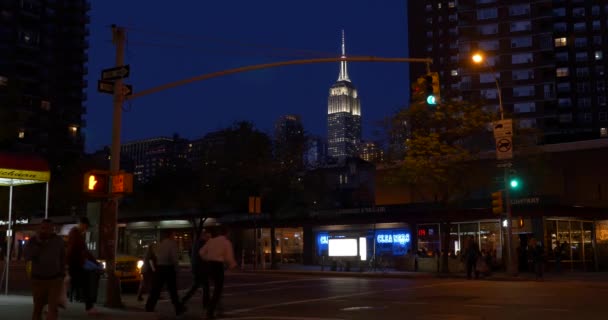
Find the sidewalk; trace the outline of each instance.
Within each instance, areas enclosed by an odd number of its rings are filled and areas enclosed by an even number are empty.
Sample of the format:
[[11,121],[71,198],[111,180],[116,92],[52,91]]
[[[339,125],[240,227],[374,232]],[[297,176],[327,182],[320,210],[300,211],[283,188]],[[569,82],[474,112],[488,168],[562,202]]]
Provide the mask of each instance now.
[[[32,306],[32,296],[0,295],[0,313],[2,319],[12,320],[27,319],[31,318]],[[100,315],[93,317],[95,319],[129,319],[135,317],[139,320],[147,320],[158,319],[159,316],[152,313],[146,313],[142,311],[134,311],[110,309],[101,307],[95,307],[100,311]],[[72,303],[67,306],[66,310],[60,310],[59,318],[72,320],[81,319],[92,319],[86,314],[82,303]]]
[[[254,270],[252,265],[246,265],[242,272],[253,273],[276,274],[307,275],[341,277],[389,278],[414,279],[445,278],[448,279],[466,279],[465,273],[456,273],[442,274],[431,272],[413,272],[399,271],[392,269],[369,271],[361,271],[357,268],[354,268],[349,271],[330,271],[329,267],[322,268],[317,265],[281,264],[277,270],[270,270],[268,264],[266,270],[258,269]],[[608,281],[608,272],[563,272],[561,273],[545,273],[543,278],[547,281]],[[494,272],[489,276],[480,278],[481,280],[496,281],[535,281],[535,274],[528,272],[524,273],[520,273],[516,276],[509,275],[504,272]]]

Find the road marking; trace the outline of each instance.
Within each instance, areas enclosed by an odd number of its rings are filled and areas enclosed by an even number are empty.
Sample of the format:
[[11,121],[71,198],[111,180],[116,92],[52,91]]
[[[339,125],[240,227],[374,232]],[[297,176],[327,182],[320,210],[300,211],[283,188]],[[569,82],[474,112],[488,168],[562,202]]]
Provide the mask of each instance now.
[[249,317],[243,317],[233,318],[234,320],[239,319],[237,320],[246,319],[251,319],[251,320],[255,319],[259,319],[263,320],[267,319],[286,320],[343,320],[343,318],[327,318],[307,317],[291,317],[271,316],[253,316]]
[[412,305],[427,305],[431,303],[429,302],[394,302],[395,304]]
[[469,304],[465,304],[464,307],[480,308],[489,309],[495,309],[502,308],[502,306],[492,305],[485,305]]
[[363,292],[349,294],[318,298],[301,300],[291,301],[280,303],[264,305],[248,308],[234,310],[230,312],[226,312],[225,314],[230,315],[254,311],[256,310],[263,309],[285,306],[308,303],[339,299],[344,298],[350,298],[360,296],[370,295],[389,292],[410,290],[444,286],[460,285],[466,282],[452,282],[450,283],[443,283],[420,286],[408,287],[392,289]]
[[296,282],[302,282],[311,281],[309,282],[316,281],[320,281],[323,279],[312,278],[308,278],[306,279],[286,280],[275,281],[256,283],[242,284],[236,285],[232,285],[224,286],[224,288],[236,288],[254,286],[261,286],[275,284],[287,283]]

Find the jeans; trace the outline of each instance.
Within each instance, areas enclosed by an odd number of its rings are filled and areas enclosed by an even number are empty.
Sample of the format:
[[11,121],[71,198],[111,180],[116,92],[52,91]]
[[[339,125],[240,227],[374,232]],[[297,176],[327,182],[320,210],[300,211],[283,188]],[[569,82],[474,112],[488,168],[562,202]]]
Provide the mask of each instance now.
[[159,265],[153,281],[152,288],[147,300],[146,305],[146,311],[150,312],[154,311],[155,307],[157,303],[162,289],[166,283],[172,302],[177,313],[179,313],[183,308],[182,304],[180,303],[177,291],[176,266],[172,266],[164,265]]
[[220,302],[224,284],[224,262],[210,261],[209,260],[208,265],[209,275],[214,284],[214,290],[207,311],[207,315],[213,316]]
[[95,302],[97,297],[97,284],[98,276],[93,272],[82,269],[70,268],[70,272],[71,284],[72,291],[77,291],[80,295],[81,300],[83,300],[85,304],[85,310],[89,310],[93,308]]
[[194,282],[192,286],[186,294],[182,299],[182,303],[186,304],[185,303],[192,297],[199,287],[201,287],[203,291],[203,307],[206,308],[209,306],[210,300],[209,277],[207,264],[206,266],[206,262],[204,265],[196,267],[193,271],[194,278]]
[[58,304],[60,300],[60,295],[62,294],[63,282],[63,278],[56,278],[58,279],[42,280],[32,279],[32,288],[33,304],[32,320],[41,320],[43,307],[48,304],[47,320],[54,320],[58,319]]

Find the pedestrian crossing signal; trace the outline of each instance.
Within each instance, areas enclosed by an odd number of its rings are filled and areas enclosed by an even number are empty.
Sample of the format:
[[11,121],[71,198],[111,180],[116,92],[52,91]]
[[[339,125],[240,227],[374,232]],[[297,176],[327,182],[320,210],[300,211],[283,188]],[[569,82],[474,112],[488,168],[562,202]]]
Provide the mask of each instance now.
[[503,193],[502,191],[499,191],[492,193],[492,210],[494,214],[502,214],[503,212]]

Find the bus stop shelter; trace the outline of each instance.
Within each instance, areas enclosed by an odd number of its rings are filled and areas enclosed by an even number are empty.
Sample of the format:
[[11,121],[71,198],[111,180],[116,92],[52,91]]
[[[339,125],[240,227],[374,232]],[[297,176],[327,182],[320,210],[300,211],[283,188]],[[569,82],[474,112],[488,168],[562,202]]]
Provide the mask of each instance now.
[[6,263],[2,277],[5,281],[5,294],[8,294],[8,285],[12,238],[13,236],[13,223],[12,219],[13,201],[13,191],[15,187],[31,184],[35,184],[42,183],[46,184],[45,195],[45,206],[44,213],[46,219],[48,216],[48,206],[49,192],[50,170],[46,161],[38,156],[12,153],[0,153],[0,187],[9,187],[8,220],[6,235],[7,244],[6,257]]

